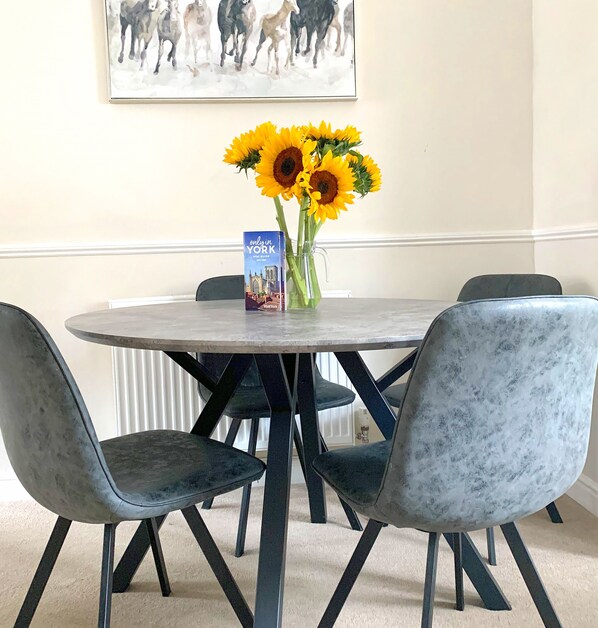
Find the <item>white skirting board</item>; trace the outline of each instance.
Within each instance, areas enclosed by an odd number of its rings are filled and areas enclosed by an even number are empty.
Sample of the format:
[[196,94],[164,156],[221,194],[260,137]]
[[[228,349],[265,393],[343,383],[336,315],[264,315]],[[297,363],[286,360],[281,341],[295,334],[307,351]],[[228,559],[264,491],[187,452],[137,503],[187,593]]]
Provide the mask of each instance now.
[[598,483],[587,476],[582,474],[578,480],[568,492],[568,495],[587,510],[598,517]]

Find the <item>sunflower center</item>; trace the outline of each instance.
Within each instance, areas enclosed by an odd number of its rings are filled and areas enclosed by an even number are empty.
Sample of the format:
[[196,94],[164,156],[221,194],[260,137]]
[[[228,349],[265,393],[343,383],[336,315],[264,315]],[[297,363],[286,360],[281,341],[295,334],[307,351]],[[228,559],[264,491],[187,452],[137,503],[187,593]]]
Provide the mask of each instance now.
[[273,175],[276,181],[283,187],[290,187],[294,185],[299,174],[302,170],[302,152],[296,147],[289,147],[280,152],[276,158],[273,168]]
[[311,182],[312,189],[321,193],[321,198],[319,202],[322,204],[329,204],[333,202],[337,195],[338,191],[338,182],[336,177],[331,173],[327,171],[316,171],[311,177],[310,184]]

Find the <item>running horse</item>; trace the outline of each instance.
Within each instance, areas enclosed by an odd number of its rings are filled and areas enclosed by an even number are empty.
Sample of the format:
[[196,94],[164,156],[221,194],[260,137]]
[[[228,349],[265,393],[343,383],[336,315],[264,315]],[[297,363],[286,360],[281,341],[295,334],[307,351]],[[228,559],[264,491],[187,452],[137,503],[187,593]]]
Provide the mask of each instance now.
[[288,69],[292,54],[290,36],[287,26],[287,21],[288,17],[291,12],[298,13],[299,9],[295,0],[283,0],[281,7],[277,13],[266,15],[262,18],[260,25],[261,29],[259,42],[256,51],[255,57],[251,65],[255,66],[260,51],[265,41],[270,38],[271,43],[268,49],[268,71],[270,71],[270,61],[271,53],[274,52],[276,67],[276,74],[280,76],[279,59],[278,51],[280,42],[284,41],[287,48],[287,60],[285,66]]
[[[130,60],[141,58],[141,64],[140,69],[143,69],[147,48],[153,36],[157,23],[159,12],[159,0],[122,0],[120,7],[121,41],[121,50],[117,62],[122,63],[124,59],[124,51],[126,35],[126,31],[130,28],[131,34],[131,39],[129,57]],[[142,41],[144,46],[142,51]]]
[[193,47],[194,60],[196,67],[198,63],[198,54],[201,42],[203,41],[206,55],[206,60],[209,60],[211,51],[211,43],[210,28],[212,20],[212,14],[210,8],[207,4],[207,0],[194,0],[194,2],[188,5],[184,12],[184,26],[186,38],[186,49],[185,56],[189,58],[189,47]]
[[[241,70],[242,68],[249,38],[252,34],[256,17],[256,11],[252,0],[234,0],[231,10],[231,16],[233,20],[233,32],[235,56],[234,60],[236,65],[236,70]],[[243,38],[243,42],[241,50],[239,44],[241,37]]]
[[217,15],[217,21],[221,37],[221,47],[220,66],[223,67],[225,58],[227,54],[232,55],[234,50],[234,41],[233,43],[233,47],[229,53],[226,49],[228,42],[233,35],[234,31],[234,20],[231,14],[233,6],[235,0],[220,0]]
[[171,49],[166,60],[172,63],[173,70],[177,70],[177,65],[176,56],[177,46],[183,31],[183,19],[179,9],[179,0],[167,0],[167,9],[160,14],[157,23],[157,27],[159,43],[159,47],[157,63],[154,72],[157,76],[159,72],[164,46],[164,42],[167,41],[171,43]]

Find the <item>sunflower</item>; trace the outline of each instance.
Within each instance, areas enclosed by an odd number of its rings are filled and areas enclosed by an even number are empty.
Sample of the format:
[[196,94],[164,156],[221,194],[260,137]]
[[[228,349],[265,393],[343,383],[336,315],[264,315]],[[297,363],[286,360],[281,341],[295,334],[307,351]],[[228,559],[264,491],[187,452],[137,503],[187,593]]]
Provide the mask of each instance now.
[[353,126],[348,126],[344,129],[339,129],[334,132],[334,139],[338,140],[338,141],[347,143],[355,146],[361,143],[361,133]]
[[361,144],[361,134],[354,126],[348,126],[344,129],[338,129],[333,132],[330,124],[322,121],[318,127],[311,124],[303,127],[303,132],[308,139],[314,139],[317,143],[318,154],[322,157],[328,152],[332,151],[335,156],[342,156],[347,154],[349,150]]
[[372,192],[376,192],[380,190],[382,181],[380,169],[370,156],[367,155],[363,156],[358,153],[353,153],[349,155],[349,164],[354,173],[355,181],[354,190],[362,196]]
[[226,151],[223,162],[238,166],[240,172],[242,170],[254,169],[260,160],[260,151],[264,146],[269,137],[276,133],[276,127],[270,122],[266,122],[256,127],[256,129],[242,134],[238,137],[234,138],[230,146]]
[[262,194],[269,197],[274,197],[281,195],[285,200],[289,200],[293,195],[300,196],[302,192],[297,184],[298,177],[304,170],[305,165],[311,161],[311,154],[315,149],[316,143],[310,140],[306,140],[301,129],[297,127],[282,128],[277,134],[270,135],[260,153],[260,161],[256,168],[257,175],[256,184],[262,188]]
[[330,141],[334,139],[334,134],[332,131],[330,123],[322,121],[318,127],[317,127],[310,123],[310,124],[303,127],[302,129],[306,137],[315,140],[326,140]]
[[301,186],[311,199],[308,215],[315,215],[315,219],[319,222],[323,222],[327,219],[338,219],[341,210],[346,210],[346,204],[353,204],[353,197],[354,177],[353,172],[348,163],[341,157],[336,157],[329,151],[323,158],[320,164],[314,168],[306,171],[302,177]]

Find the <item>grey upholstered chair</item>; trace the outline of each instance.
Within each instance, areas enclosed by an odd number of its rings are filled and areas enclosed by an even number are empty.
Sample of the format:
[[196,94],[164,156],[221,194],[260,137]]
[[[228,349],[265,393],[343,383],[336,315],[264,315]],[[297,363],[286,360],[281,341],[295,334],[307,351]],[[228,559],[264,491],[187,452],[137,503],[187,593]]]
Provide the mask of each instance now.
[[[494,299],[533,296],[562,295],[562,286],[556,278],[541,274],[490,274],[477,276],[470,279],[463,286],[457,298],[461,302],[465,302],[483,299]],[[402,401],[406,384],[400,383],[386,389],[384,394],[391,406],[398,408]],[[488,560],[491,565],[497,565],[494,535],[493,529],[487,529]],[[556,523],[562,523],[562,519],[556,505],[552,502],[546,508],[552,521]]]
[[170,588],[159,541],[156,518],[176,510],[181,510],[242,625],[253,626],[253,616],[195,506],[208,498],[234,490],[258,479],[264,472],[264,464],[255,458],[211,439],[176,431],[153,431],[119,437],[99,443],[86,407],[74,379],[51,337],[35,318],[15,306],[0,303],[0,427],[10,461],[21,483],[36,501],[59,516],[15,625],[23,628],[30,624],[72,521],[104,525],[104,536],[99,619],[98,626],[109,626],[111,603],[115,532],[118,523],[128,520],[145,520],[163,595],[169,595]]
[[541,509],[567,491],[581,474],[587,452],[598,354],[598,299],[562,296],[480,301],[459,304],[443,312],[432,324],[422,344],[408,382],[393,440],[326,453],[317,458],[313,466],[333,489],[355,509],[370,520],[319,626],[332,627],[384,523],[429,532],[428,556],[422,626],[431,626],[439,534],[449,535],[456,550],[457,607],[462,609],[461,533],[500,525],[545,626],[561,626],[514,522]]
[[[489,274],[473,277],[466,282],[459,293],[456,301],[463,302],[484,299],[496,299],[533,296],[562,295],[562,288],[560,282],[555,277],[539,274]],[[402,401],[406,384],[402,383],[391,386],[383,393],[391,406],[398,408]]]
[[[270,410],[256,365],[254,363],[249,369],[239,388],[224,411],[232,420],[225,442],[229,445],[233,445],[243,420],[251,420],[248,454],[255,455],[259,430],[260,419],[270,415]],[[199,284],[196,293],[196,301],[244,299],[245,285],[243,275],[230,275],[206,279]],[[352,404],[356,395],[349,389],[324,379],[316,367],[315,372],[317,409],[320,411]],[[251,488],[251,484],[244,486],[243,492],[235,553],[236,558],[242,556],[244,552]],[[227,354],[200,354],[198,358],[217,380],[222,374],[231,356]],[[294,430],[294,441],[303,469],[303,459],[301,439],[296,424]],[[205,402],[209,399],[210,392],[200,384],[200,395]],[[213,499],[204,503],[203,508],[210,509]]]

